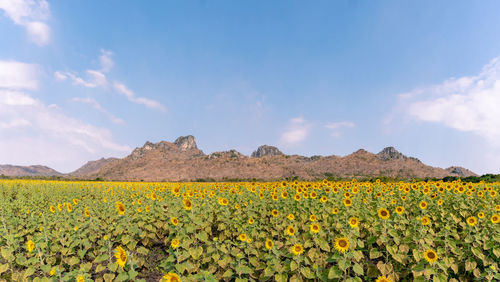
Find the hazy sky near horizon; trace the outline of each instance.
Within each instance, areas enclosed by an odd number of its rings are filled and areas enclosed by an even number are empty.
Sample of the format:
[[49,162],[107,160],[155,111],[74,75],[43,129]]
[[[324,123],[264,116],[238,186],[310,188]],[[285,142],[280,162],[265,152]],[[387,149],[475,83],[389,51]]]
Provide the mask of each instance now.
[[233,149],[248,155],[261,144],[275,145],[287,154],[318,155],[347,155],[361,148],[375,153],[387,146],[393,146],[406,155],[416,157],[430,165],[444,167],[455,165],[464,166],[478,173],[500,173],[500,1],[128,1],[76,1],[0,0],[0,164],[43,164],[64,172],[70,172],[88,161],[110,156],[123,157],[147,141],[175,140],[178,136],[191,134],[205,153]]

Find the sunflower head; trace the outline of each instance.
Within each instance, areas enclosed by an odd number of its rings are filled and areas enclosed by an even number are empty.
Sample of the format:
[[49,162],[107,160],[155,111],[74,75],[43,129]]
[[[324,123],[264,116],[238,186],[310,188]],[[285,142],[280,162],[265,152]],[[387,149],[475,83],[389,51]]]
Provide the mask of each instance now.
[[266,239],[265,244],[266,249],[271,250],[273,248],[274,244],[272,240],[270,239]]
[[175,226],[177,226],[179,222],[177,218],[176,217],[172,217],[171,219],[171,223]]
[[428,205],[426,201],[422,201],[419,203],[419,207],[422,209],[426,209]]
[[424,258],[431,264],[432,264],[437,261],[438,257],[437,253],[434,250],[430,249],[429,249],[424,252]]
[[125,265],[127,261],[127,257],[128,257],[126,252],[121,246],[117,246],[119,247],[116,247],[115,252],[116,263],[117,263],[119,267],[123,268]]
[[294,220],[295,216],[291,213],[288,215],[288,219],[290,220]]
[[189,198],[185,198],[184,200],[183,198],[183,205],[184,209],[189,211],[192,210],[193,205],[190,199]]
[[375,282],[393,282],[393,280],[391,278],[384,275],[383,276],[379,276],[376,280]]
[[318,233],[321,229],[319,225],[315,223],[314,223],[310,225],[310,232],[314,233]]
[[166,274],[161,278],[160,282],[181,282],[181,278],[176,273],[170,272]]
[[349,241],[347,238],[343,237],[339,238],[336,238],[334,244],[335,249],[342,253],[348,250],[349,246]]
[[386,220],[387,219],[390,217],[390,213],[387,209],[383,208],[381,208],[378,210],[378,214],[379,218]]
[[395,212],[398,214],[402,214],[404,211],[404,207],[400,206],[398,206],[397,208],[396,206]]
[[293,236],[295,232],[295,230],[293,226],[288,226],[286,229],[286,234],[289,236]]
[[354,228],[358,227],[359,223],[359,220],[355,217],[351,217],[348,222],[351,227]]
[[429,225],[431,221],[430,221],[429,217],[425,216],[424,215],[421,219],[421,221],[422,225],[427,226],[425,225]]
[[300,244],[296,244],[291,247],[291,251],[294,255],[298,255],[302,254],[304,250],[302,245]]
[[174,250],[175,249],[180,245],[180,241],[177,239],[173,239],[171,242],[171,246]]
[[471,216],[467,218],[467,224],[471,226],[473,226],[477,224],[477,218],[473,216]]
[[26,247],[29,253],[30,251],[30,253],[34,250],[35,246],[34,242],[32,240],[28,240],[26,244]]
[[275,209],[274,208],[271,212],[271,214],[273,217],[277,217],[278,215],[278,211]]
[[243,233],[239,235],[239,240],[245,242],[247,238],[247,235],[244,233]]
[[500,216],[497,214],[493,214],[491,218],[491,222],[494,224],[499,223],[500,221]]
[[316,215],[313,214],[309,216],[309,220],[313,222],[317,220],[317,219]]
[[117,211],[119,215],[124,215],[125,213],[125,209],[126,211],[124,204],[120,202],[116,202],[115,206],[116,210]]

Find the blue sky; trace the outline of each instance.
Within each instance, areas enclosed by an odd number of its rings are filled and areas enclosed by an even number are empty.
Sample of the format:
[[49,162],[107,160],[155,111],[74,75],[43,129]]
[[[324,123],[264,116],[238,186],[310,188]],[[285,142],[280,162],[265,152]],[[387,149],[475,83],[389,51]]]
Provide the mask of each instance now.
[[319,155],[346,155],[362,148],[372,152],[391,146],[430,165],[444,167],[460,165],[479,173],[500,173],[500,65],[496,58],[500,55],[500,2],[441,1],[210,1],[70,1],[8,0],[0,3],[0,163],[19,164],[43,164],[64,172],[72,171],[90,160],[111,156],[122,157],[147,141],[173,140],[178,136],[190,134],[195,135],[199,147],[206,153],[234,148],[247,155],[263,144],[275,145],[288,154]]

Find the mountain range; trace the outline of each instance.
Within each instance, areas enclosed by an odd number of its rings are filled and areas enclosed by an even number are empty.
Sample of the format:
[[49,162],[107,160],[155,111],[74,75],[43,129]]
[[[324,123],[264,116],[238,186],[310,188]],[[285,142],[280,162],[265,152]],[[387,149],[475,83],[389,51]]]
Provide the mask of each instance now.
[[163,141],[156,143],[146,142],[144,146],[136,148],[127,156],[123,158],[103,158],[94,161],[90,161],[72,173],[63,174],[45,166],[22,166],[0,165],[0,175],[17,177],[24,176],[57,176],[73,179],[92,179],[138,181],[161,181],[220,180],[243,179],[276,180],[288,178],[295,178],[307,180],[322,179],[330,176],[343,178],[360,177],[374,177],[381,176],[410,179],[415,178],[455,176],[459,177],[476,176],[473,172],[465,168],[453,166],[445,169],[426,165],[416,158],[406,156],[392,147],[387,147],[375,154],[362,149],[343,157],[334,155],[328,156],[314,156],[308,157],[297,155],[286,155],[274,146],[262,145],[249,156],[244,155],[235,150],[215,152],[207,155],[197,147],[196,140],[192,135],[178,137],[174,142]]

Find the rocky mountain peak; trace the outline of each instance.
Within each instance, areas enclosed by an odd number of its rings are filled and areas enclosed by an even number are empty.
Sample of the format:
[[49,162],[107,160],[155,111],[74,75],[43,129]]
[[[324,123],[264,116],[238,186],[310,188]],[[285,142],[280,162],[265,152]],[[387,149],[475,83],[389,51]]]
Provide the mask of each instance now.
[[267,145],[263,145],[259,147],[257,147],[259,148],[250,155],[253,157],[258,158],[266,156],[276,156],[283,155],[283,153],[276,147]]
[[385,148],[377,154],[377,157],[383,160],[405,159],[407,159],[408,158],[393,147],[387,147]]
[[174,142],[174,143],[177,147],[183,151],[185,151],[193,149],[198,149],[196,143],[194,136],[190,135],[186,136],[182,136],[177,138]]

